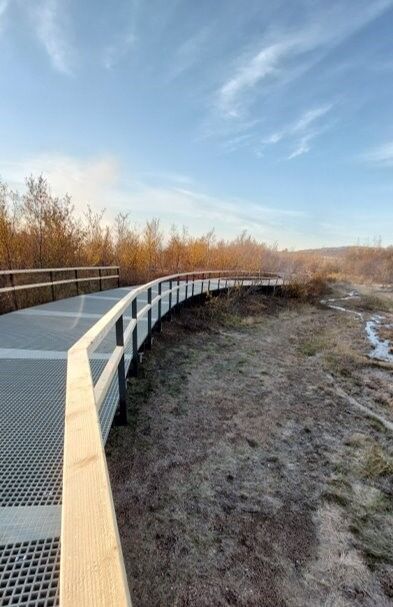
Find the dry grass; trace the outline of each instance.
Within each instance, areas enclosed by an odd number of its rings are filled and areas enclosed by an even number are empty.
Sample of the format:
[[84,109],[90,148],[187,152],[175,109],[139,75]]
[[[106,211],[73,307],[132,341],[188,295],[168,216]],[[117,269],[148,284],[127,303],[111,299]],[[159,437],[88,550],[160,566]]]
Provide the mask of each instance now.
[[303,301],[318,301],[329,292],[329,287],[328,276],[324,273],[317,272],[309,276],[306,275],[292,278],[291,284],[285,286],[285,293],[287,297],[297,299]]
[[386,313],[393,312],[393,300],[389,295],[382,293],[371,293],[363,287],[361,287],[357,290],[360,292],[360,298],[346,301],[345,304],[348,308],[364,312],[375,313]]
[[[392,440],[382,427],[378,427],[379,442],[370,437],[370,433],[364,433],[354,432],[346,439],[342,454],[342,458],[336,462],[336,470],[329,482],[325,495],[327,499],[343,508],[349,520],[349,527],[354,536],[356,547],[364,557],[371,570],[377,569],[382,564],[389,566],[393,565],[393,505],[391,497],[391,484],[393,479]],[[393,567],[388,575],[393,576]]]
[[263,323],[267,316],[274,314],[278,314],[279,310],[285,308],[290,304],[287,299],[281,298],[261,297],[261,289],[257,287],[251,287],[247,289],[237,287],[220,296],[208,296],[202,306],[193,307],[191,314],[186,311],[187,317],[184,326],[185,330],[190,331],[201,331],[214,332],[224,327],[238,327],[255,323]]
[[373,312],[377,311],[386,312],[393,312],[393,302],[391,298],[385,295],[379,294],[380,295],[370,294],[363,294],[361,300],[362,309]]
[[[130,384],[130,410],[134,414],[132,427],[114,429],[106,447],[127,568],[135,607],[187,606],[298,607],[321,605],[352,607],[388,606],[393,595],[391,436],[382,425],[351,408],[329,379],[328,370],[365,404],[378,408],[376,395],[384,389],[383,370],[357,365],[355,348],[362,344],[356,320],[307,303],[253,295],[246,300],[234,292],[231,296],[208,300],[207,305],[192,310],[186,309],[170,323],[145,362],[145,377]],[[344,352],[350,357],[351,373],[342,375]],[[330,365],[330,348],[341,362],[335,372]],[[375,385],[374,373],[379,377],[378,391],[365,387],[366,380]],[[197,318],[190,332],[191,317]]]
[[393,460],[380,445],[374,443],[369,448],[366,454],[364,469],[365,475],[370,478],[377,478],[383,476],[393,476]]
[[317,357],[324,366],[328,370],[335,375],[350,377],[357,371],[361,370],[368,362],[367,358],[361,354],[351,340],[348,340],[343,331],[343,327],[352,320],[339,317],[333,326],[329,323],[326,325],[322,324],[317,327],[310,326],[307,332],[299,341],[298,349],[301,354],[311,357]]

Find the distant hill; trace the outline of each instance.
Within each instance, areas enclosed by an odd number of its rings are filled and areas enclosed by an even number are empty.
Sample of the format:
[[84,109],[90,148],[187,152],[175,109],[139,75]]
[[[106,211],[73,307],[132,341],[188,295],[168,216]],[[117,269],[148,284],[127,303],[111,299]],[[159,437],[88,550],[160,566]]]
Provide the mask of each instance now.
[[356,248],[355,246],[351,245],[352,246],[330,247],[326,247],[311,249],[297,250],[296,253],[306,254],[313,255],[318,255],[323,257],[327,257],[334,258],[341,257],[346,254],[350,250]]

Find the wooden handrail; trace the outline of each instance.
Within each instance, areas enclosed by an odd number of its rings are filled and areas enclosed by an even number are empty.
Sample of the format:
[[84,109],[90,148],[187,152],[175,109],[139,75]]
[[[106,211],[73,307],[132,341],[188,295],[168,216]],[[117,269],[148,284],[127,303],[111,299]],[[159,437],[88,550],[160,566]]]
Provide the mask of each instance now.
[[[99,411],[114,376],[118,373],[120,391],[121,381],[125,395],[124,353],[127,342],[133,337],[133,356],[136,357],[138,319],[147,314],[151,326],[151,310],[153,305],[158,304],[159,314],[157,321],[161,322],[161,299],[179,291],[179,287],[187,285],[194,295],[195,284],[205,282],[208,289],[212,276],[223,280],[220,288],[225,288],[233,275],[239,280],[238,276],[252,284],[277,284],[276,275],[270,277],[237,271],[217,271],[174,274],[157,279],[135,288],[112,307],[68,352],[65,419],[63,472],[63,495],[61,532],[60,607],[129,607],[131,603],[123,560],[106,461],[99,418]],[[121,337],[94,387],[89,359],[102,341],[115,326],[118,340],[118,328],[121,327]],[[138,313],[136,303],[139,295],[148,292],[148,302]],[[132,319],[123,330],[124,311],[132,304]],[[158,294],[152,299],[152,290],[158,287]],[[162,290],[163,283],[169,283],[169,289]]]
[[63,493],[61,535],[60,607],[111,607],[122,607],[131,605],[118,531],[95,398],[87,350],[74,348],[68,357],[64,452]]

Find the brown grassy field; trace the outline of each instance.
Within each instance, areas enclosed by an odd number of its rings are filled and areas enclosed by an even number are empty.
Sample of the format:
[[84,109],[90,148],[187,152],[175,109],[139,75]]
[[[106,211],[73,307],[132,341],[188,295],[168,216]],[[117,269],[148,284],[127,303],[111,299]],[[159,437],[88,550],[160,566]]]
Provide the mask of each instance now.
[[[113,428],[107,446],[107,455],[126,566],[135,607],[175,606],[346,607],[393,605],[393,433],[385,424],[393,421],[392,367],[367,358],[369,348],[360,319],[315,303],[256,295],[243,299],[215,299],[204,306],[183,310],[155,341],[152,353],[145,357],[142,377],[130,381],[129,394],[130,426]],[[364,293],[364,313],[370,305],[370,297]],[[336,286],[336,295],[346,292],[344,287]]]

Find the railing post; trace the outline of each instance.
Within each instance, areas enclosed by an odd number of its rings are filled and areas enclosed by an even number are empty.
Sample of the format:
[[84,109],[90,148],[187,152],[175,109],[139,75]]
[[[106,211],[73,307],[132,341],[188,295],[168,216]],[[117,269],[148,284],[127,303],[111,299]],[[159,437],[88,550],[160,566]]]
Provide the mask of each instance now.
[[173,282],[171,278],[169,281],[169,307],[167,316],[168,320],[171,320],[172,316],[172,286]]
[[187,307],[188,303],[188,289],[189,277],[187,273],[185,280],[186,280],[185,291],[185,304]]
[[79,270],[75,269],[75,278],[76,292],[78,296],[79,294],[79,290],[78,275],[78,271]]
[[15,310],[18,310],[18,305],[16,293],[15,289],[14,274],[12,273],[9,275],[10,279],[11,285],[13,288],[13,299]]
[[133,329],[132,338],[133,353],[132,354],[132,370],[134,375],[137,376],[138,374],[139,357],[138,350],[138,341],[137,318],[137,296],[132,302],[132,319],[135,319],[135,325]]
[[[147,336],[145,341],[145,345],[146,349],[150,350],[152,345],[152,311],[151,307],[149,308],[147,315]],[[147,291],[147,303],[151,305],[152,301],[152,289],[150,286]]]
[[102,291],[102,271],[100,267],[99,269],[99,283],[100,291]]
[[194,273],[192,277],[192,281],[191,298],[195,297],[194,296],[195,286],[195,277]]
[[206,274],[202,273],[202,277],[201,290],[201,296],[203,295],[204,289],[204,279],[205,275]]
[[180,279],[178,275],[176,282],[177,286],[176,307],[177,312],[179,312],[180,296]]
[[162,284],[163,283],[159,282],[158,287],[158,294],[159,298],[158,303],[158,319],[156,325],[158,333],[159,332],[161,332],[162,328],[162,303],[161,299],[162,293]]
[[127,403],[126,380],[124,356],[124,339],[123,316],[120,316],[116,322],[116,345],[123,348],[123,353],[119,362],[117,371],[118,375],[119,397],[119,424],[123,425],[127,425]]
[[278,277],[276,277],[275,283],[273,289],[273,296],[275,296],[277,285],[278,281]]
[[117,267],[117,285],[119,289],[120,287],[120,267]]
[[53,273],[54,272],[50,271],[50,279],[51,285],[52,301],[55,301],[55,293],[53,281]]

